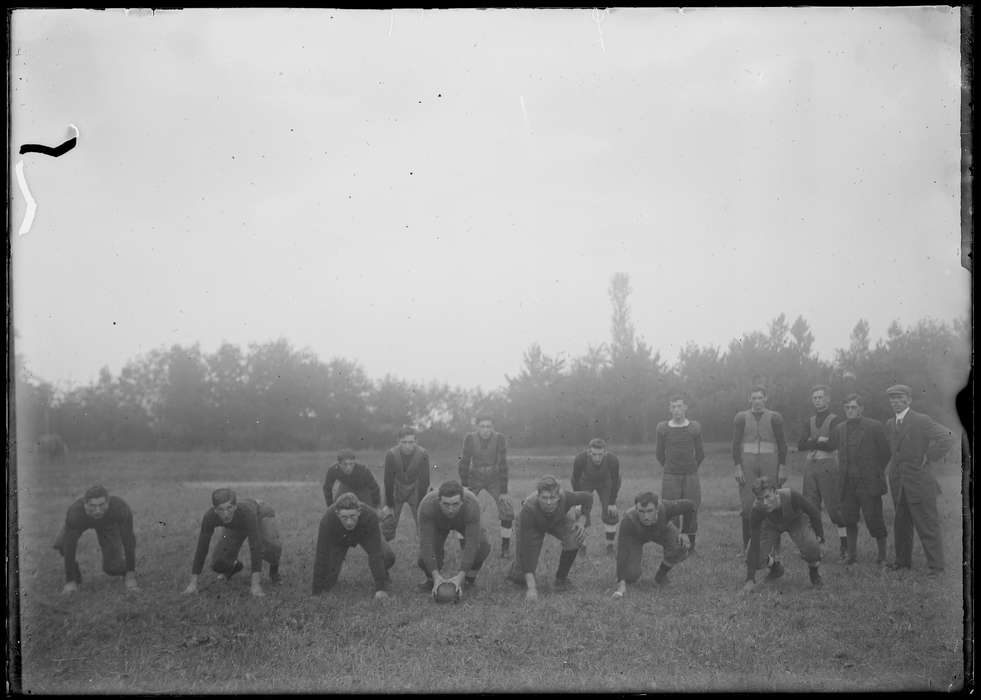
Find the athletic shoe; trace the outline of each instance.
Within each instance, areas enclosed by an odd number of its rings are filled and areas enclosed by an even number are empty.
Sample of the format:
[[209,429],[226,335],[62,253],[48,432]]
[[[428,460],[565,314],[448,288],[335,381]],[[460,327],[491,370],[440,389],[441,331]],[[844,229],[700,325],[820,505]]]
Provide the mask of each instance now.
[[809,573],[810,581],[814,587],[821,587],[823,583],[821,576],[817,568],[809,568]]
[[887,563],[886,568],[891,571],[896,571],[904,569],[910,569],[911,565],[907,564],[903,564],[896,562],[892,562],[888,564]]
[[784,568],[780,562],[776,561],[770,566],[769,571],[765,578],[769,581],[775,580],[783,576],[785,572]]
[[612,543],[608,543],[606,546],[606,551],[607,555],[614,556],[616,552],[615,551],[615,545]]
[[927,577],[934,578],[942,576],[944,570],[936,568],[930,568],[927,573]]
[[279,572],[278,566],[274,567],[270,566],[269,571],[269,579],[271,583],[276,584],[282,583],[282,578]]

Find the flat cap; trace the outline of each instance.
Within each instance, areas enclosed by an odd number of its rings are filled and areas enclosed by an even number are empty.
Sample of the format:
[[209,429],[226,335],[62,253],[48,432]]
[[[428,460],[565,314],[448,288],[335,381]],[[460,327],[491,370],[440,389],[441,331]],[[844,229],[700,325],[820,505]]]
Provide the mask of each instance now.
[[912,389],[907,385],[902,384],[898,384],[889,387],[886,391],[886,395],[903,394],[908,397],[912,398]]

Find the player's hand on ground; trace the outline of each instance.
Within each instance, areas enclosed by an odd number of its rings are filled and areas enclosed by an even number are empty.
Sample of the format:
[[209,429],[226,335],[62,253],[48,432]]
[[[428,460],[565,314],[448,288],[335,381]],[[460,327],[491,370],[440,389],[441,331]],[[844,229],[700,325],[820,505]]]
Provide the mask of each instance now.
[[125,588],[129,591],[138,591],[139,587],[134,572],[127,572],[125,576]]
[[253,597],[264,597],[265,595],[264,591],[262,590],[261,585],[255,584],[250,585],[250,592]]
[[183,590],[183,594],[196,594],[198,591],[198,587],[197,582],[193,581]]
[[741,465],[737,465],[735,470],[734,477],[738,485],[742,486],[745,482],[745,479]]
[[374,599],[377,601],[386,601],[391,599],[391,595],[383,590],[377,590],[374,595]]
[[584,542],[586,535],[586,530],[583,524],[579,522],[575,522],[572,527],[575,535],[579,544],[581,544]]
[[615,590],[612,595],[612,598],[618,600],[623,598],[624,597],[624,593],[623,592],[619,590]]
[[740,595],[744,595],[749,593],[755,588],[756,584],[754,581],[746,581],[739,591]]
[[526,591],[525,598],[526,601],[538,601],[538,596],[537,589],[530,588]]
[[77,583],[73,581],[70,581],[65,583],[62,589],[62,594],[67,595],[71,594],[77,591],[78,589]]

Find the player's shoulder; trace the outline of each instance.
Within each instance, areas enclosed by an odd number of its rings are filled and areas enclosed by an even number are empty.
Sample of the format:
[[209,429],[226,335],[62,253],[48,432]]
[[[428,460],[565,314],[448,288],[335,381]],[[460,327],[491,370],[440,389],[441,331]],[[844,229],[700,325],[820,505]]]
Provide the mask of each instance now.
[[700,434],[702,429],[701,424],[697,420],[689,419],[689,431],[694,434]]
[[766,409],[770,412],[771,420],[776,421],[783,421],[783,417],[781,413],[777,411],[770,409]]
[[657,434],[665,434],[668,429],[668,421],[664,420],[658,423],[655,428]]

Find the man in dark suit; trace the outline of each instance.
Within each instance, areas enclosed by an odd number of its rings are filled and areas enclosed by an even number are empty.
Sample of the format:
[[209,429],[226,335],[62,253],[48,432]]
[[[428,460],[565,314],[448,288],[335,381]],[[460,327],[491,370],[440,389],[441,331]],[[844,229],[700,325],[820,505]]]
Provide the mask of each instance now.
[[837,424],[834,443],[837,447],[841,489],[839,501],[840,515],[846,530],[846,564],[851,565],[857,562],[857,541],[859,517],[863,515],[870,534],[876,539],[878,550],[877,563],[883,566],[886,562],[887,532],[883,516],[882,497],[888,491],[885,474],[891,453],[882,423],[862,416],[863,404],[861,396],[854,393],[847,396],[844,404],[845,420]]
[[914,528],[923,547],[930,575],[937,575],[943,571],[944,561],[940,524],[936,502],[939,484],[929,468],[929,464],[943,457],[954,443],[953,432],[928,416],[914,411],[910,408],[912,391],[908,385],[894,385],[887,389],[890,406],[896,415],[886,422],[886,432],[891,451],[889,466],[889,484],[895,508],[894,533],[895,560],[888,568],[896,570],[911,567]]

